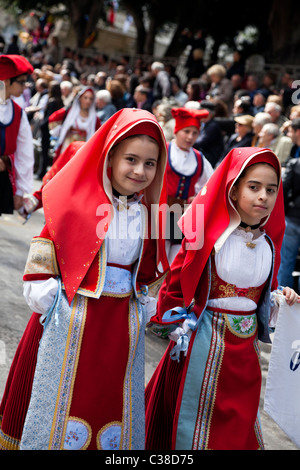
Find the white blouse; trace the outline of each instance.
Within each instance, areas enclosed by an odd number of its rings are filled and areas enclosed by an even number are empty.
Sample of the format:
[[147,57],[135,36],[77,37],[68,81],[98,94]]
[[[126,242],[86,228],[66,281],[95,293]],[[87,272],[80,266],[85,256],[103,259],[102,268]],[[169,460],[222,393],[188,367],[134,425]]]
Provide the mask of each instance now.
[[[179,148],[173,140],[172,142],[170,154],[170,159],[172,167],[181,174],[187,176],[193,175],[197,167],[197,160],[194,152],[192,148],[187,151],[185,151]],[[208,160],[204,156],[203,161],[203,170],[201,175],[198,179],[195,186],[195,195],[200,191],[214,171],[211,165]]]
[[144,206],[139,203],[141,197],[134,196],[134,198],[128,202],[126,197],[122,197],[119,199],[113,196],[113,201],[114,216],[109,227],[106,238],[107,260],[111,263],[123,265],[132,265],[138,258],[140,253],[144,228],[142,211],[144,210]]
[[[270,273],[272,264],[272,252],[263,232],[257,239],[253,240],[253,234],[236,228],[226,241],[219,252],[215,254],[215,260],[217,273],[220,278],[229,283],[235,285],[239,288],[257,287],[263,284],[267,279]],[[209,306],[234,310],[240,310],[251,311],[257,307],[254,301],[245,297],[229,297],[227,298],[213,299],[209,300],[208,305]],[[254,244],[247,246],[247,243]]]

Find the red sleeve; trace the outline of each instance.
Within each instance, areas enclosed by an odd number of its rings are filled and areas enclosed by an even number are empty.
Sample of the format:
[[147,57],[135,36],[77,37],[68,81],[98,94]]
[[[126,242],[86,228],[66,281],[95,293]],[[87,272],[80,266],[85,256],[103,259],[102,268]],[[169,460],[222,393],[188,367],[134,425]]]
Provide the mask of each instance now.
[[96,130],[98,130],[101,126],[101,122],[99,118],[97,116],[96,121]]
[[170,273],[165,280],[159,292],[157,310],[157,314],[151,318],[151,322],[160,324],[162,322],[162,318],[165,312],[173,308],[180,307],[184,307],[184,302],[182,293],[181,289],[180,276],[185,256],[185,251],[182,245],[180,250],[174,260],[172,264]]
[[54,122],[58,122],[63,121],[67,113],[67,110],[64,108],[60,108],[60,109],[56,111],[49,116],[49,123]]

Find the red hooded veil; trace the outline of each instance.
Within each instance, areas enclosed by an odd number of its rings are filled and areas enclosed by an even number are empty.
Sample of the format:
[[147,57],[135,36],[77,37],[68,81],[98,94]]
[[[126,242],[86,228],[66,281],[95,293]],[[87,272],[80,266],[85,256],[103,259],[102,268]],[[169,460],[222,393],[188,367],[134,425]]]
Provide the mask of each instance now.
[[[108,155],[111,148],[119,141],[131,135],[144,134],[152,136],[160,143],[160,155],[156,175],[151,185],[144,190],[143,202],[150,208],[155,215],[155,225],[157,245],[157,266],[160,262],[164,272],[167,268],[167,260],[164,249],[163,222],[164,218],[159,210],[153,210],[166,200],[163,178],[166,162],[166,146],[163,133],[154,115],[147,111],[128,108],[124,108],[116,113],[98,129],[94,135],[78,150],[76,154],[43,189],[43,204],[47,227],[55,246],[57,258],[69,303],[71,301],[102,243],[104,239],[112,217],[112,189],[108,171]],[[99,207],[108,208],[104,211],[99,211]]]
[[[246,167],[258,162],[267,162],[275,168],[278,175],[279,187],[277,198],[273,211],[266,219],[261,221],[261,225],[274,244],[275,256],[272,284],[272,290],[277,289],[277,275],[280,263],[280,250],[285,228],[285,223],[283,197],[281,178],[281,165],[276,155],[268,149],[249,147],[245,148],[235,148],[231,150],[214,172],[207,183],[188,208],[178,223],[185,237],[180,251],[172,264],[169,282],[165,282],[160,293],[159,314],[150,321],[161,323],[161,318],[165,311],[178,307],[182,307],[182,299],[186,308],[190,305],[200,282],[200,288],[204,287],[207,282],[202,276],[206,271],[208,259],[213,249],[218,252],[227,238],[240,223],[241,219],[229,196],[231,188]],[[203,305],[206,297],[203,293]]]

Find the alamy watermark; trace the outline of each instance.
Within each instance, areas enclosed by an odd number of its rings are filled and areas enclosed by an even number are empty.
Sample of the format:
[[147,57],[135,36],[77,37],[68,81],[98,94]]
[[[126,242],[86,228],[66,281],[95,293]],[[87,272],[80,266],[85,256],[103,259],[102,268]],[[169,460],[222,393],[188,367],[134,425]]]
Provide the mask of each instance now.
[[[176,242],[181,243],[183,230],[186,240],[186,249],[195,250],[202,248],[204,239],[204,204],[183,205],[183,207],[179,204],[174,204],[170,206],[167,204],[152,204],[149,215],[146,207],[142,204],[135,204],[131,205],[129,211],[125,205],[121,206],[118,219],[118,223],[111,224],[111,214],[112,206],[109,204],[102,204],[97,207],[96,214],[97,219],[96,232],[98,238],[102,240],[109,229],[109,238],[121,240],[128,239],[135,240],[141,237],[155,239],[161,238],[167,240],[175,234]],[[178,221],[185,210],[190,210],[189,223],[185,223],[185,219],[181,218],[182,230],[178,227]],[[146,230],[142,230],[142,220],[151,225]],[[162,228],[158,231],[158,225]]]
[[296,80],[292,82],[291,88],[293,89],[295,88],[296,90],[292,93],[291,100],[293,104],[298,105],[300,102],[300,80]]

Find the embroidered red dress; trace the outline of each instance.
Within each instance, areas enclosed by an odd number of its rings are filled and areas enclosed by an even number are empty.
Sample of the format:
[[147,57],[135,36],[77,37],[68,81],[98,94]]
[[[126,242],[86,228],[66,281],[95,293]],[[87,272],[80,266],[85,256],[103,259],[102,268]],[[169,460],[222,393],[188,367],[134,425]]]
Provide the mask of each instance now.
[[[127,109],[115,114],[78,152],[66,166],[62,168],[43,190],[46,225],[40,236],[33,238],[24,275],[24,281],[41,280],[51,281],[57,276],[60,285],[53,305],[45,315],[33,314],[17,351],[8,379],[0,410],[2,417],[0,436],[0,447],[4,449],[83,449],[144,449],[144,377],[143,342],[146,317],[146,299],[154,297],[162,281],[166,262],[160,230],[163,226],[156,223],[156,215],[145,209],[156,203],[158,208],[163,192],[163,174],[166,161],[166,151],[163,135],[154,117],[149,112]],[[112,197],[107,165],[108,150],[123,137],[136,134],[155,135],[160,145],[160,156],[154,182],[125,207]],[[150,213],[158,235],[150,238]],[[139,237],[128,236],[133,227],[139,227]],[[113,232],[117,227],[125,237],[115,238]],[[62,193],[67,199],[62,203]],[[78,189],[78,177],[82,183]],[[158,265],[164,268],[159,272]]]
[[[271,312],[271,290],[276,288],[276,275],[279,261],[277,256],[283,233],[281,224],[284,220],[281,187],[272,216],[263,221],[266,232],[272,239],[263,234],[258,240],[244,239],[237,228],[241,220],[227,198],[233,183],[242,171],[243,165],[269,159],[280,175],[280,165],[276,156],[263,149],[238,149],[230,153],[185,214],[182,226],[186,236],[182,248],[172,264],[170,282],[165,282],[160,292],[158,314],[153,317],[149,326],[158,335],[171,335],[172,341],[146,388],[146,448],[153,450],[163,449],[190,450],[244,450],[264,449],[258,413],[260,396],[261,376],[259,358],[258,339],[269,343],[269,319]],[[204,244],[196,244],[187,228],[191,226],[194,206],[201,201],[204,205]],[[176,345],[178,333],[177,327],[180,317],[185,335],[181,333]],[[215,217],[209,216],[213,207]]]

